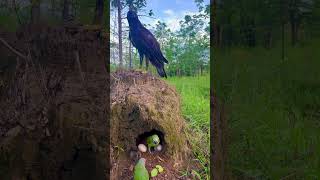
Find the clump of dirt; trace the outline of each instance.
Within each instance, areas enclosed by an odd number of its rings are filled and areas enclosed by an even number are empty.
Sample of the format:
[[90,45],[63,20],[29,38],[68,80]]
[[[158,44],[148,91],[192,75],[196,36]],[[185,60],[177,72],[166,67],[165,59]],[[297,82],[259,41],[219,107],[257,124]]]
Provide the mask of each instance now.
[[107,141],[106,134],[109,104],[109,86],[107,77],[108,39],[103,34],[101,28],[95,28],[91,29],[84,26],[74,25],[58,27],[43,26],[27,26],[12,35],[1,36],[8,44],[20,53],[20,55],[13,51],[0,42],[0,52],[6,52],[0,55],[0,59],[6,59],[8,63],[1,64],[0,81],[4,82],[0,88],[0,177],[4,179],[29,179],[33,180],[52,179],[106,179],[106,147]]
[[[166,82],[151,75],[137,71],[125,71],[121,70],[111,74],[111,154],[112,168],[111,175],[112,179],[131,179],[133,176],[133,167],[138,159],[142,157],[146,158],[147,167],[149,171],[158,164],[164,167],[165,172],[153,179],[172,179],[187,178],[181,176],[179,170],[185,170],[191,163],[190,149],[185,134],[186,124],[181,114],[180,105],[180,98],[174,87],[170,86]],[[151,154],[147,153],[140,153],[136,146],[146,137],[152,134],[158,134],[164,149],[160,152],[155,152]],[[129,157],[134,151],[137,155],[133,157]]]

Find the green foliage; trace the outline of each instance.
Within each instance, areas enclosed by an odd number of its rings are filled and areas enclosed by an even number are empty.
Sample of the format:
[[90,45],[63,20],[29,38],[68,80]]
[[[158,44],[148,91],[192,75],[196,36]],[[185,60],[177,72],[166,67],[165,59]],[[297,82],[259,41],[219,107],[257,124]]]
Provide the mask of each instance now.
[[152,169],[150,173],[151,177],[156,177],[158,175],[158,171],[155,167],[154,169]]
[[164,170],[162,166],[160,165],[156,165],[156,167],[159,173],[162,173]]
[[17,2],[15,7],[9,7],[5,4],[1,5],[1,2],[0,4],[0,27],[5,29],[5,30],[13,32],[17,30],[20,25],[20,24],[24,24],[28,22],[30,18],[30,6],[21,6]]
[[[237,1],[233,0],[226,0],[217,2],[216,20],[218,32],[217,38],[220,46],[226,46],[243,45],[252,47],[259,46],[263,46],[268,47],[273,46],[276,41],[282,37],[282,25],[284,26],[285,32],[289,34],[293,45],[302,40],[301,38],[311,32],[309,28],[316,24],[311,20],[320,19],[316,12],[320,12],[318,7],[319,1],[317,0],[310,0],[312,1],[304,0],[266,0],[262,1],[250,0],[241,0]],[[320,23],[315,26],[320,27]]]
[[82,22],[86,24],[91,24],[92,21],[94,17],[95,3],[95,1],[89,0],[82,0],[78,2],[80,4],[78,5],[79,9],[78,16],[76,16],[76,20],[77,19],[81,22]]
[[188,138],[192,146],[193,153],[199,161],[203,167],[201,172],[199,172],[202,177],[207,178],[209,175],[210,153],[209,149],[210,135],[209,131],[210,123],[210,100],[209,96],[210,92],[210,79],[209,74],[203,76],[191,77],[169,77],[167,81],[171,84],[175,86],[180,95],[182,99],[182,111],[183,115],[187,121],[188,125],[192,130],[191,134],[188,134]]
[[11,31],[15,31],[18,27],[18,22],[16,16],[9,14],[3,14],[5,15],[0,15],[0,27],[5,29],[6,30]]
[[[180,22],[181,27],[178,31],[174,31],[168,27],[166,23],[158,21],[155,27],[152,28],[146,27],[151,30],[157,39],[166,58],[167,58],[170,63],[165,65],[165,70],[169,76],[192,76],[204,74],[209,71],[209,19],[208,21],[209,16],[208,5],[205,5],[203,1],[196,1],[199,8],[199,13],[192,15],[186,15],[185,19]],[[123,56],[128,68],[129,66],[129,51],[127,51],[129,42],[127,36],[128,33],[123,34],[124,43],[126,50]],[[139,56],[134,48],[132,56],[132,63],[134,68],[139,68]],[[141,5],[134,5],[134,6],[143,8],[145,4],[139,1],[133,1],[133,3],[137,3]],[[111,51],[114,54],[112,62],[116,61],[117,51]],[[118,47],[115,43],[119,40],[115,40],[112,44],[117,46],[113,46],[112,49],[117,49]],[[153,11],[149,10],[149,15],[153,15]],[[117,32],[114,32],[113,36],[117,38]],[[126,7],[126,2],[130,1],[123,1]],[[151,71],[153,72],[153,67],[150,67]],[[124,32],[127,32],[125,29]]]
[[269,51],[262,48],[247,49],[243,48],[234,48],[226,50],[216,50],[216,56],[214,76],[212,77],[217,95],[224,101],[228,110],[228,124],[231,140],[228,153],[229,165],[234,176],[243,179],[286,179],[319,179],[320,145],[319,117],[320,101],[320,74],[318,69],[320,54],[317,50],[320,40],[315,40],[302,47],[290,47],[287,51],[287,56],[285,60],[281,60],[279,48],[275,47]]
[[209,69],[208,61],[209,61],[209,36],[208,32],[203,29],[206,28],[204,21],[204,17],[200,15],[192,15],[194,16],[186,15],[185,20],[180,22],[181,26],[180,30],[176,32],[172,32],[165,23],[159,21],[156,25],[155,31],[155,35],[158,40],[165,55],[169,59],[169,63],[166,67],[167,73],[170,76],[181,75],[185,75],[189,76],[193,75],[202,74]]
[[[146,7],[146,0],[120,0],[121,8],[123,9],[127,7],[133,6],[136,9],[134,10],[139,10],[145,7]],[[118,0],[112,0],[111,2],[111,6],[117,8],[118,6]],[[149,12],[152,13],[152,11]]]
[[[31,19],[31,9],[32,3],[36,3],[40,1],[37,0],[33,0],[31,1],[27,1],[23,3],[20,1],[13,1],[16,3],[10,3],[0,2],[0,27],[4,28],[10,31],[15,31],[22,25],[30,23]],[[63,6],[63,0],[41,0],[40,3],[40,20],[52,25],[62,24],[63,22],[62,16]],[[76,22],[79,22],[83,24],[92,24],[95,12],[96,2],[91,0],[81,0],[77,1],[71,1],[71,13],[74,18],[73,20]],[[104,3],[105,14],[103,14],[104,18],[108,17],[106,10],[108,6],[108,3]],[[107,23],[104,21],[104,26]]]

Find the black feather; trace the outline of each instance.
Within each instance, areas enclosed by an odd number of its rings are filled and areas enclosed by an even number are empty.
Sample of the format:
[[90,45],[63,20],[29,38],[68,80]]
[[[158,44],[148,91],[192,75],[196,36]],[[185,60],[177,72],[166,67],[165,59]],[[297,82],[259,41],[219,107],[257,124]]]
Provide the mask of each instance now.
[[133,45],[135,47],[138,49],[140,57],[140,62],[142,61],[143,57],[143,56],[147,57],[150,61],[152,65],[156,67],[159,75],[162,77],[167,77],[166,73],[164,69],[164,63],[168,63],[168,61],[163,55],[160,49],[160,46],[158,42],[151,32],[143,26],[139,20],[137,15],[135,11],[130,10],[127,14],[127,18],[129,25],[129,38]]

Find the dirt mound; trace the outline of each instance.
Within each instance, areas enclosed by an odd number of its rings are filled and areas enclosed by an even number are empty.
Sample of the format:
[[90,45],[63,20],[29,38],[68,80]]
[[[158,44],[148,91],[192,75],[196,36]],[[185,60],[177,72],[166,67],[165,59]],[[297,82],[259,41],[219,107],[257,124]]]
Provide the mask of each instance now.
[[2,64],[0,79],[3,83],[0,90],[0,177],[4,179],[30,179],[35,180],[50,179],[106,179],[106,151],[107,137],[106,126],[108,118],[109,96],[109,87],[107,75],[108,40],[99,28],[90,29],[84,26],[68,26],[60,27],[38,26],[28,26],[11,36],[2,36],[8,44],[21,53],[20,55],[7,48],[0,41],[0,59],[5,59],[11,63]]
[[[138,71],[119,71],[111,74],[111,146],[112,174],[112,179],[128,179],[132,178],[132,170],[136,159],[142,156],[146,158],[147,167],[149,171],[158,164],[164,167],[166,172],[155,179],[180,179],[180,175],[179,170],[188,166],[190,162],[190,150],[185,135],[185,122],[181,115],[180,104],[180,98],[175,89],[167,84],[166,82],[155,77]],[[164,148],[162,151],[153,154],[145,153],[142,154],[138,152],[137,147],[141,140],[154,133],[158,134]],[[130,157],[131,153],[135,153],[134,157]]]

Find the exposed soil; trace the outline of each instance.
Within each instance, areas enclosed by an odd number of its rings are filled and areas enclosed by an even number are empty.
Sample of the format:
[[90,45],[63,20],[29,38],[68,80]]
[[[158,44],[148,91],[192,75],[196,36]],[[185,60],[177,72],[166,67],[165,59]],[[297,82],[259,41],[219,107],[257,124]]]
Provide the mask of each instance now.
[[[146,159],[146,167],[149,173],[157,165],[161,165],[164,169],[164,171],[153,178],[151,179],[158,180],[166,180],[171,179],[169,180],[178,179],[182,179],[180,180],[186,179],[190,179],[190,178],[182,176],[180,172],[176,169],[178,166],[178,164],[175,164],[174,160],[169,158],[170,157],[160,153],[161,154],[156,154],[142,153],[140,157],[142,157]],[[122,157],[119,157],[118,162],[118,163],[114,165],[119,167],[116,167],[123,170],[118,175],[118,179],[128,180],[132,180],[134,166],[136,162],[137,161],[133,160],[126,156]]]
[[[196,168],[197,164],[193,162],[188,142],[185,135],[186,125],[181,113],[180,106],[180,98],[174,87],[170,86],[164,81],[149,74],[137,71],[118,71],[111,74],[111,158],[112,164],[111,179],[132,179],[133,175],[133,168],[139,158],[143,157],[146,158],[146,166],[149,172],[157,165],[161,165],[166,170],[152,179],[187,179],[191,177],[182,176],[181,171],[187,171],[191,168]],[[137,148],[138,144],[143,143],[146,137],[154,133],[158,134],[164,149],[160,152],[155,152],[151,154],[149,152],[143,153],[139,152]]]
[[75,25],[52,27],[42,25],[36,26],[27,26],[15,33],[1,33],[1,38],[23,55],[21,57],[6,47],[0,41],[0,57],[1,61],[0,70],[0,80],[2,84],[0,88],[0,179],[54,180],[59,179],[106,179],[106,147],[107,141],[106,134],[109,104],[109,89],[106,60],[109,47],[107,37],[103,36],[101,29]]

